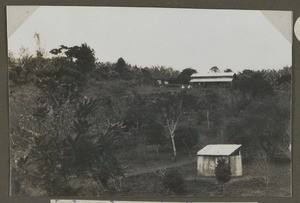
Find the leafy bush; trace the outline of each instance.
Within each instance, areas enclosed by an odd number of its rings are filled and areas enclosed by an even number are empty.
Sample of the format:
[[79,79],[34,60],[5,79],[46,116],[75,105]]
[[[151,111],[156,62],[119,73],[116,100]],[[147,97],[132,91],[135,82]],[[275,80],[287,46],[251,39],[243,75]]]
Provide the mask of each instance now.
[[228,163],[227,164],[225,159],[218,159],[217,165],[215,169],[215,172],[216,178],[219,182],[223,184],[229,181],[230,181],[231,177],[231,168],[229,164]]
[[164,175],[163,180],[163,186],[167,189],[175,193],[176,194],[181,194],[185,192],[185,186],[183,176],[178,171],[173,169],[174,170],[170,170]]

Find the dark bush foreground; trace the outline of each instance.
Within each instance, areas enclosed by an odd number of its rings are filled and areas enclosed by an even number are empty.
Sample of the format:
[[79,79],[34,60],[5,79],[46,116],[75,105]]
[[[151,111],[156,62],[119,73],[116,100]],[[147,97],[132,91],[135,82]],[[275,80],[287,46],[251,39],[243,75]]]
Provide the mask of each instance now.
[[167,171],[165,175],[163,177],[163,186],[167,189],[175,193],[176,194],[182,194],[186,191],[185,189],[185,185],[184,180],[182,174],[177,170],[173,169],[168,171]]

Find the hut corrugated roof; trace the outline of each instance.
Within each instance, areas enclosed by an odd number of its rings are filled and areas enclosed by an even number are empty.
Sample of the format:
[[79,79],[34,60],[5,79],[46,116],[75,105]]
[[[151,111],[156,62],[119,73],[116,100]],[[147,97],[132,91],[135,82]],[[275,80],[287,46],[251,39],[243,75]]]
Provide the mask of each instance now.
[[211,144],[213,145],[208,145],[203,148],[199,151],[198,151],[197,155],[203,155],[220,156],[228,156],[230,155],[242,146],[241,144]]
[[191,75],[191,78],[209,78],[224,77],[233,77],[235,73],[233,72],[226,72],[224,73],[195,73]]
[[232,82],[233,80],[233,78],[194,78],[190,80],[191,83],[195,83],[204,82],[208,83],[209,82]]

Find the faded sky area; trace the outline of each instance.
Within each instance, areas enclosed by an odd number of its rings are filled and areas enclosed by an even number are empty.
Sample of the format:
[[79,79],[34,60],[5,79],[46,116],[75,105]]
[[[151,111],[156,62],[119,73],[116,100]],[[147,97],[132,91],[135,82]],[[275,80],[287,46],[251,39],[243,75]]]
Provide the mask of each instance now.
[[[213,66],[217,66],[222,70],[229,68],[236,72],[245,69],[279,69],[285,66],[292,66],[292,47],[291,42],[274,24],[271,20],[259,11],[232,10],[185,9],[163,8],[141,8],[107,7],[73,7],[43,6],[35,10],[10,36],[8,40],[8,46],[10,51],[17,53],[22,46],[29,49],[32,54],[36,48],[36,43],[34,39],[34,33],[40,33],[41,47],[48,52],[53,48],[57,48],[61,45],[72,46],[86,43],[95,50],[96,57],[102,62],[116,62],[118,58],[123,57],[129,64],[147,67],[158,65],[172,67],[178,70],[191,67],[200,72],[206,72]],[[276,16],[288,25],[292,23],[291,12],[286,12],[271,13],[271,16]],[[12,13],[8,12],[8,26],[11,22],[9,17]],[[286,26],[287,32],[291,32],[292,27]]]

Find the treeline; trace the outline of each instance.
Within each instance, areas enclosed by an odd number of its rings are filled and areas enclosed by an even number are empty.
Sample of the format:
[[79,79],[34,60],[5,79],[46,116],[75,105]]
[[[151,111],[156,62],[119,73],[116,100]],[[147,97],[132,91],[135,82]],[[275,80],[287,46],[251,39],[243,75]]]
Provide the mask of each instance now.
[[136,80],[136,83],[150,84],[155,84],[156,79],[163,79],[174,80],[178,77],[179,72],[171,68],[161,67],[157,66],[149,68],[148,67],[142,68],[135,65],[134,66],[127,64],[123,58],[119,58],[116,63],[105,62],[107,63],[100,62],[96,62],[96,59],[94,55],[94,50],[84,43],[80,46],[68,47],[62,45],[60,48],[49,51],[57,57],[45,58],[39,53],[36,57],[25,52],[20,58],[14,58],[12,54],[9,57],[9,78],[12,85],[19,85],[31,82],[36,82],[41,79],[43,73],[50,76],[49,74],[56,75],[72,75],[69,77],[74,77],[79,80],[84,81],[83,75],[88,74],[92,77],[94,77],[98,80],[113,80],[117,79],[128,80]]
[[25,55],[19,58],[9,57],[10,107],[11,156],[13,193],[34,193],[27,188],[41,189],[46,195],[76,195],[82,189],[73,187],[74,178],[91,179],[106,190],[110,189],[110,181],[116,179],[124,174],[124,161],[130,156],[140,156],[144,154],[147,145],[159,145],[162,151],[173,155],[174,161],[179,154],[192,154],[207,144],[216,143],[241,143],[246,156],[256,158],[259,153],[270,162],[278,152],[288,150],[291,141],[290,134],[291,67],[277,71],[256,71],[246,70],[235,75],[231,89],[208,88],[185,90],[178,88],[158,88],[156,80],[160,78],[183,84],[189,83],[190,75],[196,72],[192,69],[186,69],[181,72],[165,67],[142,68],[128,64],[121,58],[115,63],[105,63],[97,62],[92,49],[85,44],[79,46],[69,47],[63,46],[50,52],[57,56],[45,59],[41,53],[36,56]]

